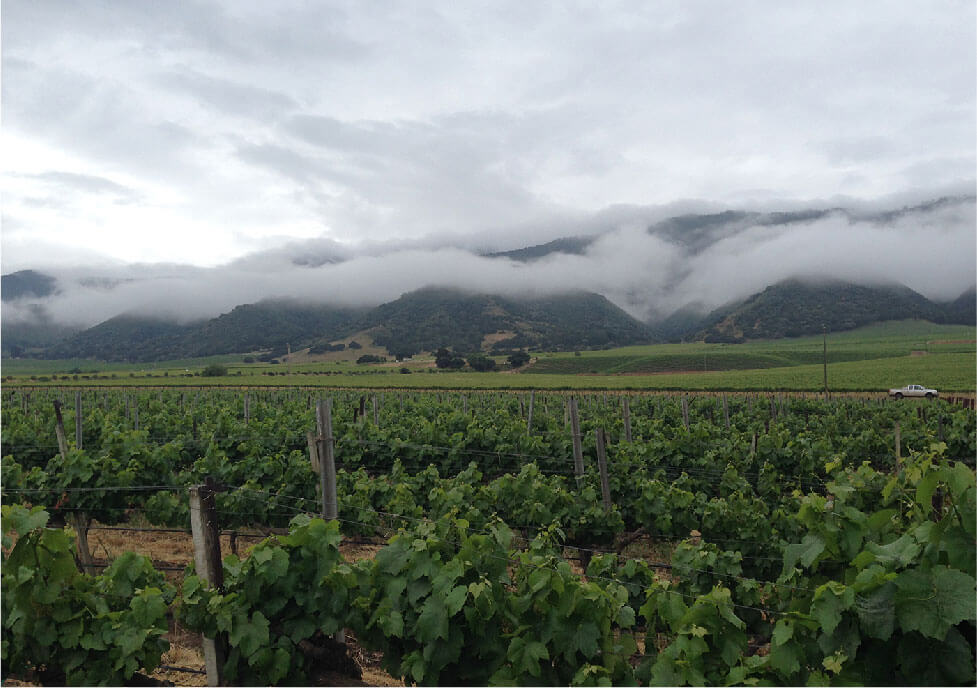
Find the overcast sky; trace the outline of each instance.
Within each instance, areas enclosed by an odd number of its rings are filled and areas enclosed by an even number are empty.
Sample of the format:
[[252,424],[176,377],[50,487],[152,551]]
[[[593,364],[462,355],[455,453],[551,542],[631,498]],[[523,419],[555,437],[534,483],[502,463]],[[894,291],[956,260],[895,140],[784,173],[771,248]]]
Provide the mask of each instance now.
[[129,2],[4,0],[2,7],[2,261],[4,271],[55,264],[92,264],[104,259],[213,266],[293,240],[332,240],[344,247],[454,235],[463,243],[509,247],[543,242],[623,206],[678,208],[691,199],[723,207],[774,206],[840,197],[868,200],[908,193],[921,197],[973,190],[975,171],[975,6],[972,0],[940,2],[688,2],[244,2]]

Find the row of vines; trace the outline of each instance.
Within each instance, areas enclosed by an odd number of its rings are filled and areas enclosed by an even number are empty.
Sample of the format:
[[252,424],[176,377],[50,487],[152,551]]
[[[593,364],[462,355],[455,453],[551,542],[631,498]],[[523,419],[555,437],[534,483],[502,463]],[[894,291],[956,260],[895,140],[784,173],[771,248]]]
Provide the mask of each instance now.
[[[307,683],[316,648],[342,627],[382,654],[389,673],[420,684],[690,684],[974,683],[975,605],[975,413],[940,402],[922,404],[741,396],[631,396],[627,418],[618,398],[593,395],[579,399],[586,472],[575,477],[566,396],[556,395],[389,393],[363,403],[355,393],[332,393],[340,519],[327,523],[318,519],[317,478],[308,459],[308,433],[315,428],[314,398],[304,391],[84,391],[80,400],[80,445],[59,453],[51,405],[60,391],[5,391],[3,397],[3,657],[5,674],[42,669],[75,683],[118,682],[158,664],[169,611],[190,629],[228,638],[227,676],[233,683]],[[72,557],[71,531],[50,527],[77,513],[102,524],[127,523],[136,513],[152,526],[188,526],[187,487],[209,478],[223,487],[216,499],[222,527],[275,526],[290,530],[224,562],[225,587],[218,593],[190,574],[176,591],[139,556],[120,557],[98,577],[79,573]],[[338,549],[341,538],[376,536],[384,545],[373,559],[347,563]],[[606,434],[611,506],[603,506],[595,459],[597,431]],[[73,424],[71,397],[64,398],[66,426]],[[630,546],[639,540],[652,546],[641,556]]]

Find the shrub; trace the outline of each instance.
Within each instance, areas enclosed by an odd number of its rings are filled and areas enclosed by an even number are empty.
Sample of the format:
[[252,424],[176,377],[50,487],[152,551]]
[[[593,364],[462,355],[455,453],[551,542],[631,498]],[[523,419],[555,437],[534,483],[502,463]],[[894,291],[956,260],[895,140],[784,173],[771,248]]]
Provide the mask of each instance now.
[[474,370],[481,372],[493,371],[496,367],[496,363],[495,360],[481,354],[476,354],[469,357],[467,360],[468,365]]
[[219,377],[227,375],[227,367],[219,364],[211,364],[204,368],[201,375],[205,377]]

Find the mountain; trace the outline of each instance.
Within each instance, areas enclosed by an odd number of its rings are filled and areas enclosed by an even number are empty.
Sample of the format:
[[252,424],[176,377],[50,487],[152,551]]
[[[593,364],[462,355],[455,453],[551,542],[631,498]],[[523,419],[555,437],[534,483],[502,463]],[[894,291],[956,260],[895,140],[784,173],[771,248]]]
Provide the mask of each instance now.
[[588,247],[595,241],[595,237],[568,237],[558,239],[542,244],[514,250],[484,254],[490,258],[498,258],[503,257],[522,262],[530,262],[554,253],[559,253],[575,255],[583,255]]
[[977,288],[971,287],[953,301],[943,305],[945,313],[945,318],[944,322],[951,323],[973,325],[977,324]]
[[0,342],[3,356],[19,357],[56,344],[79,331],[79,327],[53,322],[40,304],[28,304],[26,310],[29,316],[22,319],[13,319],[6,317],[0,319]]
[[559,350],[606,347],[648,342],[652,339],[646,327],[600,295],[580,292],[533,299],[516,299],[487,295],[468,294],[452,289],[428,288],[409,293],[392,302],[379,306],[368,317],[374,342],[393,352],[411,354],[444,346],[468,353],[491,348],[498,350],[527,347]]
[[98,358],[103,360],[148,361],[267,350],[282,350],[289,344],[294,349],[344,338],[362,330],[371,334],[375,344],[406,356],[444,346],[465,352],[526,347],[557,349],[595,348],[646,342],[651,338],[645,326],[597,294],[579,293],[524,300],[463,293],[455,290],[430,288],[413,292],[371,310],[305,304],[289,301],[269,301],[239,306],[215,319],[183,325],[154,318],[129,315],[117,316],[43,351],[46,358]]
[[283,300],[269,300],[258,303],[237,306],[230,312],[205,322],[196,327],[183,338],[181,356],[203,356],[226,353],[248,352],[266,349],[283,348],[287,345],[296,350],[327,333],[331,333],[330,338],[339,338],[356,331],[363,310],[326,305],[308,304]]
[[291,345],[293,349],[301,348],[326,332],[341,336],[353,331],[361,312],[353,309],[278,300],[238,306],[230,312],[210,320],[182,325],[157,318],[128,315],[118,316],[77,334],[45,351],[44,356],[54,358],[94,358],[113,361],[150,361],[193,357],[281,348]]
[[110,361],[150,361],[181,357],[179,342],[184,335],[190,331],[191,327],[158,318],[124,314],[113,318],[76,334],[44,351],[43,358],[93,358]]
[[772,285],[742,301],[719,308],[708,315],[699,325],[699,330],[690,338],[714,342],[735,342],[747,339],[772,339],[847,330],[878,321],[906,319],[921,319],[939,322],[947,322],[945,309],[903,285],[867,286],[837,281],[791,279]]
[[2,302],[8,302],[28,298],[41,298],[52,295],[57,292],[57,281],[54,277],[32,270],[24,270],[0,276],[0,292],[2,292]]

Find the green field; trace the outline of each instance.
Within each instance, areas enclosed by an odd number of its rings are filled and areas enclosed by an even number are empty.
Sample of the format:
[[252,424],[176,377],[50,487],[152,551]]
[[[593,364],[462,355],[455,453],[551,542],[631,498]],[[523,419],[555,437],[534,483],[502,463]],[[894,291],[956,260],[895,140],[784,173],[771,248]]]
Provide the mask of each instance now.
[[[818,391],[823,389],[824,338],[814,337],[751,342],[737,345],[692,343],[637,346],[609,350],[535,354],[532,364],[520,370],[488,373],[437,371],[428,356],[403,363],[360,365],[347,361],[271,364],[265,363],[243,364],[241,355],[148,364],[21,360],[2,361],[4,384],[131,386],[227,385],[244,386],[312,386],[377,388],[512,389],[753,390]],[[878,392],[911,383],[925,384],[945,392],[972,393],[977,389],[977,332],[974,327],[937,325],[919,321],[898,321],[827,335],[828,390]],[[229,374],[223,377],[201,377],[200,370],[211,362],[227,365]]]

